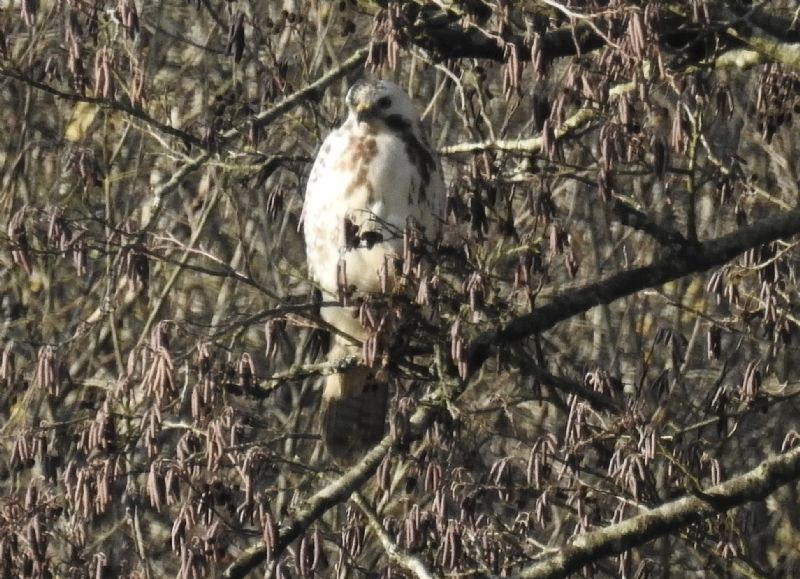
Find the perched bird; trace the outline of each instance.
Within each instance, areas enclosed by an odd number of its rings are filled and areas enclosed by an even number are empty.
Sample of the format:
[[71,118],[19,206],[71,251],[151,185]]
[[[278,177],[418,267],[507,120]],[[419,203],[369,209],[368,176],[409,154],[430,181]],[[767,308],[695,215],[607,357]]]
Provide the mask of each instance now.
[[[354,287],[360,294],[381,292],[380,271],[403,253],[403,232],[410,222],[431,243],[439,237],[445,201],[445,192],[440,163],[421,124],[420,118],[409,96],[396,84],[386,81],[359,81],[351,87],[346,96],[347,119],[323,141],[309,176],[302,219],[310,275],[323,292],[324,301],[337,300],[339,286]],[[380,440],[385,431],[389,387],[363,364],[327,377],[323,393],[321,432],[327,450],[338,463],[350,464]],[[334,334],[328,359],[332,361],[358,354],[367,335],[352,307],[326,306],[321,309],[322,318],[347,337]]]

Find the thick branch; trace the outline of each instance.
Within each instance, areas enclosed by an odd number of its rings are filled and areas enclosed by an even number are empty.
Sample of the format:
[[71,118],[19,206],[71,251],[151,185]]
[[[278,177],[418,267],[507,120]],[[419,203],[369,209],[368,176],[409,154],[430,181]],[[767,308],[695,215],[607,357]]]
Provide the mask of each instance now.
[[[800,232],[800,207],[723,237],[696,246],[690,254],[685,253],[675,254],[657,264],[618,274],[607,279],[561,295],[532,313],[512,320],[499,329],[486,332],[477,338],[470,351],[470,368],[473,373],[488,358],[493,347],[515,341],[546,329],[596,305],[610,302],[648,287],[657,286],[682,276],[723,264],[744,251],[765,243]],[[281,528],[272,554],[276,557],[314,521],[363,485],[375,471],[392,444],[392,435],[387,435],[360,463],[310,498],[306,507],[300,510]],[[227,578],[242,578],[267,558],[267,550],[262,542],[245,550],[225,572],[223,576]],[[409,439],[416,439],[422,434],[434,416],[435,406],[422,405],[411,419]],[[438,390],[441,395],[448,386],[454,387],[451,397],[463,391],[464,383],[450,385],[442,384]],[[716,491],[716,487],[709,492],[711,497]]]
[[[402,40],[406,43],[410,43],[430,52],[440,59],[478,58],[503,62],[506,57],[504,47],[508,44],[515,45],[519,61],[527,61],[531,59],[530,42],[522,35],[507,29],[501,36],[472,22],[472,17],[465,18],[470,11],[476,17],[475,2],[467,11],[460,1],[446,3],[422,0],[401,3],[406,22],[401,30]],[[543,34],[542,49],[549,59],[580,54],[604,46],[603,38],[588,24],[581,23],[574,26],[568,26]],[[363,4],[386,9],[391,3],[387,0],[374,0]],[[540,7],[527,6],[523,9],[530,14],[534,12],[548,13],[553,11]],[[492,9],[487,6],[480,9],[487,15]],[[483,20],[479,15],[477,22]]]
[[[443,59],[478,58],[503,62],[505,58],[504,45],[509,44],[515,45],[519,61],[530,61],[530,48],[521,35],[507,33],[503,38],[488,34],[479,27],[472,25],[463,26],[457,23],[442,26],[441,19],[425,18],[410,26],[405,39]],[[574,29],[564,28],[544,34],[542,51],[551,59],[590,51],[603,46],[604,42],[588,25],[576,25]]]
[[614,212],[622,224],[645,233],[649,235],[664,246],[684,247],[687,241],[683,235],[678,232],[654,222],[651,217],[637,209],[619,197],[614,197],[610,202],[611,207]]
[[[355,491],[362,487],[376,470],[392,445],[394,437],[390,432],[356,465],[308,499],[304,507],[298,510],[280,529],[270,556],[275,559],[316,520],[328,510],[346,499]],[[244,550],[222,575],[226,579],[241,579],[256,567],[266,560],[268,553],[264,543],[258,543]],[[435,415],[437,406],[421,405],[410,420],[410,439],[416,439],[422,435]]]
[[694,523],[748,502],[762,500],[782,486],[800,478],[800,447],[789,452],[766,460],[753,470],[710,488],[694,496],[687,496],[621,522],[590,533],[579,535],[571,544],[559,549],[557,553],[525,569],[517,576],[521,579],[543,579],[565,577],[602,558],[618,554]]
[[386,531],[378,518],[377,514],[360,493],[354,493],[353,500],[367,517],[370,527],[376,535],[390,559],[400,566],[420,579],[433,579],[438,576],[431,573],[420,559],[414,555],[403,550],[396,544]]
[[[465,143],[443,147],[438,151],[442,155],[450,155],[462,153],[478,153],[488,150],[502,151],[514,153],[521,153],[527,155],[541,152],[543,143],[543,136],[537,136],[523,139],[504,139],[490,140],[481,142]],[[560,126],[553,131],[557,140],[568,136],[577,130],[586,127],[591,121],[600,117],[601,110],[597,108],[593,109],[586,108],[579,110],[569,118]]]
[[732,28],[725,31],[731,36],[741,41],[767,59],[782,63],[796,70],[800,68],[800,44],[786,42],[781,39],[774,37],[755,27],[751,34],[742,33]]
[[[328,509],[345,500],[357,489],[361,487],[377,468],[390,448],[392,438],[388,435],[363,458],[357,465],[309,498],[305,505],[294,514],[288,522],[281,527],[271,554],[273,558],[279,556],[288,545],[305,531],[311,523],[324,514]],[[243,578],[256,567],[266,560],[268,554],[265,544],[262,542],[245,549],[225,571],[222,576],[227,579]]]
[[[531,59],[530,47],[524,36],[506,30],[502,36],[463,20],[457,3],[446,9],[438,2],[420,2],[405,4],[409,24],[403,31],[403,40],[426,50],[443,59],[475,58],[504,62],[506,58],[505,45],[514,45],[520,61],[525,62]],[[755,59],[781,62],[795,68],[800,67],[800,45],[793,43],[794,37],[790,20],[762,13],[752,8],[743,16],[735,15],[726,8],[723,13],[728,18],[716,27],[723,42],[719,48],[724,51],[748,46],[761,57],[748,54],[745,61],[741,52],[725,60],[725,65],[752,66]],[[550,60],[566,56],[581,55],[607,45],[611,40],[594,23],[594,15],[571,11],[562,3],[548,1],[542,2],[580,22],[543,34],[541,51]],[[693,24],[685,4],[678,3],[661,12],[662,27],[660,39],[664,47],[680,51],[689,43],[696,41],[709,31]],[[679,68],[699,64],[696,58],[681,61]],[[385,7],[387,2],[378,0],[377,5]],[[542,7],[530,7],[532,13]]]
[[606,304],[650,287],[655,287],[684,276],[724,264],[739,254],[763,244],[800,233],[800,207],[790,211],[773,216],[714,240],[692,246],[691,251],[673,252],[663,259],[651,265],[619,273],[605,279],[556,296],[533,312],[513,319],[492,330],[486,331],[476,338],[471,346],[468,359],[471,374],[478,370],[496,347],[512,343],[548,329],[558,323],[598,305]]

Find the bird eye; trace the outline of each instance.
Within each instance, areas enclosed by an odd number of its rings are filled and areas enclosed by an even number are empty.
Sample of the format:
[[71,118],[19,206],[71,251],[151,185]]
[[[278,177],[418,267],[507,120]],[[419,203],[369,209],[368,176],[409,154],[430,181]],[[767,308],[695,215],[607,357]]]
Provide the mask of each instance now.
[[390,107],[391,105],[391,99],[388,97],[381,97],[377,102],[378,107],[382,109],[386,109]]

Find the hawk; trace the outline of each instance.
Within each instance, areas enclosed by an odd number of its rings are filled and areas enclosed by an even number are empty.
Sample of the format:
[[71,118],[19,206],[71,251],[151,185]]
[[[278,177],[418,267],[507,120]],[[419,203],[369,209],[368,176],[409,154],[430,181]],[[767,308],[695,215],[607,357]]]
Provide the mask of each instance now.
[[[303,211],[303,223],[309,274],[322,290],[324,303],[336,300],[341,281],[363,293],[381,292],[381,270],[402,254],[403,232],[410,222],[429,241],[435,241],[440,234],[445,201],[445,192],[440,163],[421,124],[420,117],[408,95],[396,84],[386,81],[359,81],[351,87],[346,96],[347,119],[324,140],[309,175]],[[366,366],[359,365],[327,377],[323,392],[321,423],[322,437],[329,454],[340,463],[350,464],[380,440],[384,434],[389,390]],[[322,306],[321,317],[336,329],[328,359],[332,361],[360,353],[360,343],[368,337],[352,307]]]

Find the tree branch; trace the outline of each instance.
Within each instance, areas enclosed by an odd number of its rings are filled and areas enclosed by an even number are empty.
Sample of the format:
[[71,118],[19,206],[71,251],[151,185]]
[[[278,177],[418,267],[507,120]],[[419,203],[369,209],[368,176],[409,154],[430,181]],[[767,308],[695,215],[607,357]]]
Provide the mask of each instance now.
[[0,75],[17,81],[64,100],[75,102],[81,102],[93,104],[102,109],[111,110],[124,113],[149,125],[164,134],[172,136],[201,149],[207,148],[206,144],[199,138],[191,134],[161,122],[151,116],[145,111],[131,104],[120,101],[78,94],[64,91],[35,79],[14,68],[0,65]]
[[[610,302],[648,287],[657,286],[677,278],[723,264],[744,251],[779,238],[791,236],[800,232],[800,207],[783,214],[763,220],[749,227],[697,246],[691,253],[675,253],[656,264],[621,273],[604,280],[555,297],[532,313],[514,319],[497,329],[484,332],[474,341],[469,353],[470,369],[472,376],[489,356],[494,347],[524,338],[547,329],[558,323],[594,306]],[[390,433],[354,467],[310,498],[305,507],[297,512],[280,530],[271,556],[276,557],[314,521],[363,485],[374,472],[391,446],[393,437]],[[242,578],[266,559],[268,551],[262,542],[244,550],[222,575],[228,579]],[[410,422],[409,441],[420,437],[433,418],[438,407],[422,403]],[[464,382],[441,383],[431,398],[441,397],[449,387],[452,400],[464,390]],[[716,492],[716,486],[710,493]]]
[[[462,153],[478,153],[489,150],[510,152],[514,153],[531,154],[541,152],[544,138],[539,136],[521,139],[505,139],[489,140],[481,142],[463,143],[440,148],[439,153],[444,156]],[[556,128],[554,132],[557,139],[563,138],[586,126],[590,122],[600,117],[601,110],[596,108],[583,108],[564,121],[562,125]]]
[[[327,510],[348,498],[353,491],[361,487],[374,472],[391,446],[392,437],[388,435],[355,466],[312,496],[280,529],[270,556],[275,560],[293,540],[299,537],[311,523],[324,514]],[[268,552],[264,543],[260,542],[243,551],[222,575],[226,579],[241,579],[267,559]]]
[[603,280],[554,296],[551,300],[531,313],[520,316],[480,335],[473,341],[468,356],[470,375],[474,374],[498,346],[512,343],[548,329],[558,323],[598,305],[606,304],[649,287],[655,287],[678,278],[723,264],[745,251],[763,244],[800,233],[800,206],[790,211],[764,219],[750,226],[713,240],[693,246],[690,251],[674,251],[660,261],[644,267],[621,272]]
[[[763,15],[756,14],[751,9],[746,16],[735,20],[734,23],[745,22],[747,26],[741,27],[728,26],[725,30],[726,34],[739,41],[765,58],[769,60],[782,63],[796,70],[800,68],[800,43],[794,42],[787,38],[792,27],[789,22],[779,19],[771,22]],[[760,25],[771,25],[777,33],[782,34],[786,37],[779,37],[765,29]]]
[[[364,65],[369,49],[365,47],[356,51],[336,68],[330,70],[317,80],[291,94],[267,110],[256,115],[253,120],[254,126],[259,128],[269,124],[302,102],[319,97],[324,89],[347,74]],[[226,143],[243,134],[241,128],[232,128],[221,136],[221,142]]]
[[377,514],[360,493],[357,492],[353,494],[352,499],[366,516],[370,527],[376,535],[390,559],[420,579],[433,579],[438,576],[431,573],[422,561],[417,557],[400,549],[388,534],[378,518]]
[[[304,507],[298,510],[280,529],[269,557],[275,561],[291,542],[297,538],[316,520],[328,510],[346,499],[363,485],[377,469],[394,442],[394,435],[390,432],[352,468],[308,499]],[[440,409],[439,405],[433,403],[451,388],[453,398],[463,392],[465,383],[443,380],[435,391],[422,402],[409,421],[408,427],[407,440],[416,440],[422,436]],[[268,554],[265,543],[261,542],[245,549],[225,571],[222,576],[226,579],[241,579],[267,559]]]
[[[404,3],[403,10],[407,22],[402,31],[402,39],[432,53],[440,59],[478,58],[504,62],[504,45],[515,44],[519,60],[530,60],[530,47],[524,36],[507,31],[501,37],[486,30],[464,18],[465,12],[459,4],[450,1],[446,7],[441,2],[420,1]],[[550,59],[580,54],[603,46],[603,40],[588,24],[580,24],[573,27],[564,27],[543,35],[542,49]],[[387,0],[377,0],[371,3],[385,9],[390,4]]]
[[686,246],[687,242],[686,238],[678,232],[669,228],[663,226],[653,221],[650,217],[616,195],[610,202],[611,208],[622,224],[645,233],[649,235],[664,246],[680,248]]
[[533,375],[537,379],[543,384],[551,388],[567,394],[573,394],[582,400],[586,401],[594,408],[598,410],[604,410],[612,412],[619,412],[621,406],[614,399],[607,395],[593,390],[578,382],[538,369]]
[[696,522],[746,503],[763,499],[782,486],[796,480],[800,475],[800,447],[783,454],[765,460],[755,469],[699,493],[676,500],[616,524],[592,532],[577,536],[571,544],[561,548],[553,555],[523,570],[516,576],[520,579],[547,579],[565,577],[602,558],[618,554]]
[[[302,102],[311,98],[340,78],[364,64],[368,51],[366,47],[357,51],[336,68],[331,70],[314,82],[288,96],[269,109],[260,113],[254,118],[253,123],[258,127],[262,127],[272,122]],[[182,181],[185,177],[204,165],[211,157],[210,152],[205,152],[187,161],[175,171],[170,179],[153,192],[152,209],[148,221],[143,225],[142,230],[146,231],[154,225],[163,207],[163,201]],[[223,133],[220,139],[220,144],[227,144],[244,133],[238,128],[233,128]],[[273,156],[267,163],[269,168],[274,171],[278,167],[280,159]],[[274,163],[271,168],[268,163]]]

